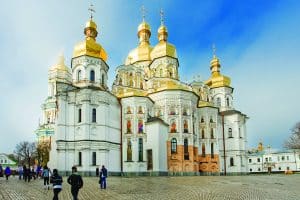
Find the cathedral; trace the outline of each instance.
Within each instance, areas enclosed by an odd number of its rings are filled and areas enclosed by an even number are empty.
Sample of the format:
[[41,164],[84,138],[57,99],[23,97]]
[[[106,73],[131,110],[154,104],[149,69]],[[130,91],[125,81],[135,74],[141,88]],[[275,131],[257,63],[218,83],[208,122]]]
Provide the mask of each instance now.
[[179,71],[179,63],[176,47],[168,41],[169,32],[162,19],[155,35],[158,39],[156,44],[150,45],[151,28],[144,18],[137,28],[137,34],[139,41],[136,47],[129,52],[125,62],[116,68],[116,75],[111,90],[107,83],[109,66],[106,62],[108,58],[107,52],[96,40],[98,33],[96,23],[91,15],[84,28],[84,40],[75,45],[70,66],[65,65],[64,57],[60,56],[57,63],[49,68],[48,79],[48,96],[42,105],[42,119],[36,132],[39,142],[46,142],[51,146],[49,168],[56,168],[63,174],[69,174],[72,166],[76,165],[79,172],[85,175],[93,175],[100,165],[106,165],[111,175],[153,175],[242,174],[248,172],[246,152],[246,144],[247,140],[246,127],[247,116],[234,108],[233,89],[230,78],[220,73],[221,64],[214,52],[210,65],[211,76],[205,81],[195,80],[190,83],[186,83],[180,80]]

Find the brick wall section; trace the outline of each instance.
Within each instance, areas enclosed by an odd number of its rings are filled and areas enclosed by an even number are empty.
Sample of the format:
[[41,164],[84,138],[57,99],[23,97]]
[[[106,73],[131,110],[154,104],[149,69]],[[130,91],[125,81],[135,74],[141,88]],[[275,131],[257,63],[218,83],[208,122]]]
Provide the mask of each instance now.
[[201,157],[201,155],[198,155],[198,148],[190,145],[188,147],[189,156],[189,160],[185,160],[184,157],[184,146],[182,145],[177,145],[177,152],[175,153],[171,153],[171,144],[169,140],[167,143],[168,152],[167,150],[168,166],[169,173],[170,172],[197,172],[201,171],[206,172],[219,172],[219,156],[217,155],[213,155],[216,156],[212,159],[210,155],[206,155],[206,157]]

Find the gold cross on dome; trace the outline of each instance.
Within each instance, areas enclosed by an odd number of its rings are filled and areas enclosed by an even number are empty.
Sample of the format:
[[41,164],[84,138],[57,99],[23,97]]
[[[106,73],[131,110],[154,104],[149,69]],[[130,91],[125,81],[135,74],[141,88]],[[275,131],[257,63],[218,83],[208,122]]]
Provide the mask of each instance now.
[[161,25],[164,25],[164,13],[162,8],[160,11],[160,15]]
[[92,4],[91,4],[88,10],[90,11],[90,18],[93,19],[93,13],[95,13],[95,11],[93,7],[95,6]]
[[142,4],[141,11],[143,22],[145,21],[146,11],[144,4],[143,6]]

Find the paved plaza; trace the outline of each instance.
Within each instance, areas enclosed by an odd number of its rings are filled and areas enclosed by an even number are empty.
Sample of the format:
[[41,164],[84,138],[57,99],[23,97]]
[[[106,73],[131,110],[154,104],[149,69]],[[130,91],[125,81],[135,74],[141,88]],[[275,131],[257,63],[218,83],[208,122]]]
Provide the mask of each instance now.
[[[177,199],[182,200],[187,199],[192,200],[228,199],[232,200],[239,199],[245,199],[254,200],[258,199],[265,200],[271,199],[286,200],[300,200],[300,175],[261,175],[257,176],[197,176],[175,177],[138,177],[132,178],[108,177],[108,188],[100,191],[97,178],[84,177],[84,187],[80,191],[79,200],[108,199],[153,199],[157,200],[170,199]],[[18,180],[17,177],[11,177],[7,182],[4,178],[0,178],[0,200],[39,200],[43,199],[48,200],[52,199],[53,195],[52,190],[46,190],[42,187],[43,182],[41,179],[31,181],[29,184]],[[67,177],[64,177],[63,191],[60,194],[60,200],[71,200],[70,187],[66,182]]]

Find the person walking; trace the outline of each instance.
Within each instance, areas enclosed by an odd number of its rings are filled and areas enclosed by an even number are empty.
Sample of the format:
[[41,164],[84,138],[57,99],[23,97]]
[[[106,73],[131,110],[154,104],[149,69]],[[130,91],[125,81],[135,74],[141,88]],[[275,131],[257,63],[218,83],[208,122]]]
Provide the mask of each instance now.
[[53,200],[58,200],[58,195],[59,193],[62,189],[62,184],[63,180],[61,176],[58,174],[58,170],[56,169],[53,170],[53,174],[50,178],[50,183],[54,184],[53,185],[53,194],[54,192]]
[[19,180],[21,180],[23,175],[23,168],[20,164],[18,167]]
[[3,177],[3,168],[1,164],[0,165],[0,177]]
[[8,181],[9,176],[11,175],[11,171],[9,166],[7,166],[5,170],[6,181],[7,179]]
[[103,164],[100,172],[100,188],[102,189],[106,189],[106,182],[107,174],[107,170]]
[[71,191],[73,198],[73,200],[78,200],[78,195],[79,189],[83,187],[83,182],[82,177],[78,174],[77,173],[77,169],[74,165],[72,168],[72,173],[68,178],[67,182],[71,185]]
[[46,166],[48,165],[45,165],[43,170],[43,174],[42,174],[44,181],[44,189],[46,189],[46,187],[49,191],[49,181],[50,171],[48,167]]

